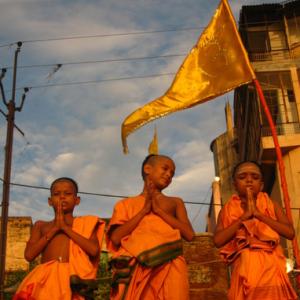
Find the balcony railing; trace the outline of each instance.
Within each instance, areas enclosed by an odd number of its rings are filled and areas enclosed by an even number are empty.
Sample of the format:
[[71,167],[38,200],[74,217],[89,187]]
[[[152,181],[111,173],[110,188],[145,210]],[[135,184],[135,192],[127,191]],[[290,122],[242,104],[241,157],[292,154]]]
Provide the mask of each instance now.
[[[298,122],[293,122],[295,123],[290,123],[276,124],[275,126],[277,135],[289,135],[300,134],[300,123]],[[272,135],[271,130],[269,126],[262,126],[261,131],[261,135],[264,136],[270,136]]]
[[250,61],[274,61],[290,59],[295,59],[300,57],[300,45],[298,45],[292,49],[288,50],[276,50],[268,52],[255,52],[249,53],[249,57]]

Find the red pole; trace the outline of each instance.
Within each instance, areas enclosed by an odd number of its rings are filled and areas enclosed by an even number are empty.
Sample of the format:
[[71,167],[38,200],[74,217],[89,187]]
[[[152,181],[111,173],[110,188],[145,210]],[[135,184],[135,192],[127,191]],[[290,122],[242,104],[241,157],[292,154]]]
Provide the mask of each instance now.
[[[281,182],[282,191],[286,210],[286,214],[291,224],[293,225],[292,213],[291,212],[290,201],[285,174],[284,165],[281,151],[274,123],[272,117],[265,99],[263,93],[262,89],[257,79],[254,79],[254,83],[259,96],[262,106],[264,110],[271,129],[273,139],[279,167]],[[298,245],[297,241],[297,237],[295,236],[292,242],[294,255],[296,262],[297,269],[300,267],[300,258]],[[300,275],[297,275],[297,282],[300,287]]]

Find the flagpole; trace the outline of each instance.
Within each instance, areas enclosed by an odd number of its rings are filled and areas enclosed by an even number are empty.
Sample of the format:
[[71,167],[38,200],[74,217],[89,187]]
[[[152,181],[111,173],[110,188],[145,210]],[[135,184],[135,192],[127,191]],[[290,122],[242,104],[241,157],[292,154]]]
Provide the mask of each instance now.
[[[263,108],[268,121],[270,126],[274,144],[277,157],[280,175],[282,191],[286,210],[286,214],[291,224],[293,225],[292,213],[291,212],[290,201],[285,174],[284,165],[281,151],[274,123],[269,109],[267,104],[261,87],[257,79],[253,80],[257,91]],[[297,237],[296,235],[292,241],[294,255],[296,262],[297,270],[300,266],[300,261],[299,250],[297,241]],[[300,287],[300,275],[297,275],[297,282]]]

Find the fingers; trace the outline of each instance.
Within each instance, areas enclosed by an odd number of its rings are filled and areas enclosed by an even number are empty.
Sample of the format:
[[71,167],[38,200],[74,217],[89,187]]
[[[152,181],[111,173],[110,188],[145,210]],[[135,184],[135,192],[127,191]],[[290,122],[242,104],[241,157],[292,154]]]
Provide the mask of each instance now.
[[256,206],[255,201],[253,195],[253,191],[249,188],[247,188],[247,204],[249,212],[253,215],[256,210]]
[[153,181],[149,179],[147,181],[147,187],[149,191],[149,192],[153,192],[154,190],[154,186],[155,188]]
[[247,197],[248,203],[252,205],[253,203],[253,193],[251,189],[249,188],[247,188]]
[[247,199],[248,201],[253,199],[253,194],[251,188],[246,187],[248,188],[246,189],[247,193]]
[[58,216],[60,216],[61,218],[62,214],[62,203],[59,199],[58,204]]
[[146,186],[147,200],[150,200],[151,201],[154,196],[155,192],[155,186],[153,182],[149,179],[146,182]]

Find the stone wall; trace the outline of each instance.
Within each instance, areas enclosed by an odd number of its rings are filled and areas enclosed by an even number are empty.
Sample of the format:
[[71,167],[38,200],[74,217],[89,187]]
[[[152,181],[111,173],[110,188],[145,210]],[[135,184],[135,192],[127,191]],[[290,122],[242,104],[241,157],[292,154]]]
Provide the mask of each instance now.
[[226,265],[222,262],[218,253],[218,249],[213,245],[213,235],[210,233],[201,233],[196,235],[193,241],[188,243],[184,241],[184,256],[188,265],[190,289],[190,300],[196,300],[200,299],[211,300],[223,300],[227,299],[227,292],[229,283],[228,278],[228,271]]
[[24,251],[26,246],[26,242],[27,242],[29,238],[32,225],[32,221],[31,217],[9,217],[8,220],[7,238],[6,257],[6,272],[12,272],[21,270],[25,271],[29,271],[29,263],[25,260],[24,255]]
[[[213,243],[213,235],[210,233],[198,233],[192,242],[184,242],[184,256],[188,265],[190,288],[190,300],[202,299],[209,300],[224,300],[228,298],[226,296],[228,287],[228,274],[226,265],[220,259],[218,252]],[[32,225],[32,221],[30,217],[10,217],[8,224],[7,256],[6,259],[6,274],[8,277],[7,286],[10,287],[7,291],[8,300],[11,296],[16,287],[15,285],[19,282],[32,267],[24,258],[24,251],[26,243],[29,238],[30,232]],[[99,281],[99,287],[95,292],[95,300],[109,300],[109,293],[111,277],[111,273],[108,267],[109,256],[104,245],[102,252],[98,275]]]

